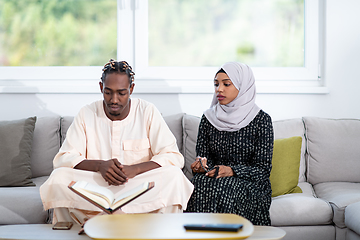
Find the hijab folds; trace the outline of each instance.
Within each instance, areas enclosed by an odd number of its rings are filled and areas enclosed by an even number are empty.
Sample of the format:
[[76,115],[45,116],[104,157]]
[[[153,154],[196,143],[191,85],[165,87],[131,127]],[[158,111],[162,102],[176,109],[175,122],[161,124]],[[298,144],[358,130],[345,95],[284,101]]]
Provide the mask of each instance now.
[[219,104],[216,91],[214,94],[210,108],[205,111],[204,113],[206,117],[213,126],[220,131],[231,131],[229,132],[237,131],[247,126],[256,116],[261,109],[255,104],[255,98],[256,92],[254,75],[250,67],[245,64],[234,62],[228,62],[221,66],[221,67],[226,73],[236,88],[239,92],[236,98],[228,104],[224,105]]

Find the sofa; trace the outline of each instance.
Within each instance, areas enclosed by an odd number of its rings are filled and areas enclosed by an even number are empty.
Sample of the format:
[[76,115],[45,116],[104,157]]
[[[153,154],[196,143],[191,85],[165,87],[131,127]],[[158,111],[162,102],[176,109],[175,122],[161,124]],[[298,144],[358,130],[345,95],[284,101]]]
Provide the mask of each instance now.
[[[271,224],[286,231],[285,239],[328,240],[360,240],[360,120],[354,119],[328,119],[312,117],[302,117],[304,118],[277,121],[273,122],[275,142],[281,139],[288,139],[295,136],[300,136],[299,154],[296,165],[292,164],[296,169],[295,183],[303,192],[283,194],[273,197],[270,209]],[[59,149],[66,136],[66,132],[74,117],[51,116],[37,118],[32,135],[31,152],[26,170],[30,173],[27,180],[31,182],[26,186],[3,186],[0,180],[0,225],[9,224],[35,224],[51,222],[51,211],[44,211],[42,205],[39,193],[39,188],[53,170],[52,160]],[[182,113],[164,117],[165,121],[177,139],[178,146],[185,159],[184,173],[190,180],[192,176],[190,165],[194,160],[196,140],[200,118]],[[1,128],[12,122],[0,123],[0,136]]]

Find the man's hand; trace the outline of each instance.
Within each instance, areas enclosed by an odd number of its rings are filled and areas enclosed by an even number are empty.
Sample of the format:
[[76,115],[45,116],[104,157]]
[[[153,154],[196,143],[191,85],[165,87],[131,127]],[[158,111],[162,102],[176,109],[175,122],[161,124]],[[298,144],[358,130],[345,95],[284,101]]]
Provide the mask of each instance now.
[[136,164],[132,165],[122,165],[116,158],[108,160],[89,160],[85,159],[75,166],[74,165],[74,169],[87,170],[87,171],[100,172],[105,181],[109,183],[109,185],[114,185],[116,186],[121,185],[127,182],[129,178],[133,178],[137,175],[150,170],[161,167],[160,165],[155,162],[150,161]]
[[[233,176],[234,174],[234,173],[231,167],[223,165],[219,165],[218,168],[218,173],[216,177],[216,178],[225,177]],[[206,176],[210,177],[214,177],[216,174],[216,168],[215,168],[210,171],[206,173]]]
[[153,169],[161,167],[160,165],[154,162],[150,161],[148,162],[144,162],[132,165],[121,165],[120,169],[128,178],[132,178],[139,174],[149,171]]
[[121,185],[127,182],[128,181],[128,177],[126,175],[122,170],[122,165],[116,158],[105,161],[101,161],[98,171],[99,171],[106,182],[110,185],[114,185],[116,186]]
[[136,176],[139,172],[139,170],[137,166],[135,165],[121,165],[120,170],[121,168],[121,170],[128,178],[132,178]]
[[[207,161],[206,157],[203,158],[198,156],[195,161],[195,162],[192,163],[191,166],[192,171],[196,173],[201,173],[206,172],[205,169],[208,169],[207,162]],[[201,160],[201,164],[200,162]]]

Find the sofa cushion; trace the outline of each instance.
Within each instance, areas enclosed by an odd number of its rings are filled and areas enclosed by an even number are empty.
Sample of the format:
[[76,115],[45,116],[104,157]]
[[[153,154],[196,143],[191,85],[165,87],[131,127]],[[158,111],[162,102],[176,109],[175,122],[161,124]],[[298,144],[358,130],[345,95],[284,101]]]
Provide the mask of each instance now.
[[360,235],[353,231],[347,228],[346,231],[346,236],[345,240],[360,240]]
[[285,237],[281,239],[284,240],[334,240],[336,239],[341,240],[345,240],[340,238],[336,238],[336,230],[334,226],[330,225],[317,225],[315,226],[282,226],[278,228],[283,229],[286,233]]
[[53,159],[59,150],[60,146],[60,116],[54,116],[52,117],[42,117],[38,118],[35,126],[32,150],[31,162],[32,176],[34,178],[42,176],[49,176],[53,169]]
[[314,192],[310,183],[303,182],[298,184],[304,193],[297,193],[282,195],[272,198],[272,202],[270,208],[270,213],[271,221],[272,225],[277,226],[303,226],[320,225],[331,224],[333,215],[331,207],[327,202],[314,196]]
[[36,117],[29,117],[31,118],[9,121],[0,121],[0,126],[0,186],[33,186],[34,184],[31,180],[32,173],[31,172],[31,164],[30,162],[33,136],[35,125]]
[[273,123],[274,135],[274,139],[278,139],[287,138],[295,136],[301,136],[302,138],[301,155],[300,159],[299,176],[299,182],[305,182],[306,180],[306,174],[305,176],[306,170],[305,153],[306,149],[305,132],[304,125],[302,119],[290,119],[288,120],[284,120],[274,121]]
[[47,177],[40,177],[32,180],[37,186],[25,187],[20,187],[0,188],[0,225],[5,224],[38,224],[45,223],[48,217],[48,213],[44,210],[39,191],[39,187],[46,181]]
[[340,228],[345,228],[345,210],[347,206],[353,203],[360,201],[360,183],[342,182],[324,182],[326,183],[321,183],[314,185],[314,189],[317,196],[329,202],[333,209],[334,215],[333,222]]
[[184,114],[182,113],[180,113],[178,114],[167,116],[165,116],[164,119],[172,133],[173,133],[176,139],[179,150],[183,155],[183,136],[182,119]]
[[360,120],[350,119],[327,119],[311,117],[305,117],[304,120],[306,131],[308,155],[308,181],[313,184],[324,182],[360,182],[360,174],[353,169],[360,169],[360,149],[359,145],[360,139]]
[[61,132],[60,130],[61,136],[61,144],[65,141],[66,135],[68,129],[72,123],[74,119],[74,117],[72,116],[66,116],[61,118]]
[[198,130],[199,125],[200,121],[200,118],[195,116],[185,114],[183,117],[183,153],[185,160],[185,167],[183,170],[185,175],[190,179],[192,178],[192,171],[190,167],[191,164],[195,161],[196,155],[196,146]]
[[298,188],[299,170],[301,151],[302,137],[292,137],[290,138],[278,139],[274,141],[273,155],[272,160],[272,168],[271,172],[270,177],[272,192],[272,197],[292,193],[302,193],[301,188]]
[[359,202],[353,203],[346,207],[345,212],[345,224],[347,227],[348,228],[360,235],[360,200]]

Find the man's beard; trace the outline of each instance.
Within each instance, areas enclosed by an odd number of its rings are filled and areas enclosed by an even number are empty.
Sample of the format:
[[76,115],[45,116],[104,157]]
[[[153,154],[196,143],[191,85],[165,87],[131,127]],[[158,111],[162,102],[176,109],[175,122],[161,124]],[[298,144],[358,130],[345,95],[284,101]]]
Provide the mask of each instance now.
[[109,111],[109,114],[113,116],[118,116],[122,113],[118,113]]
[[109,105],[108,106],[109,110],[108,111],[110,115],[114,116],[118,116],[122,113],[120,111],[119,113],[113,112],[110,110],[111,106],[113,106],[114,105],[119,107],[119,105],[115,104],[111,104]]

